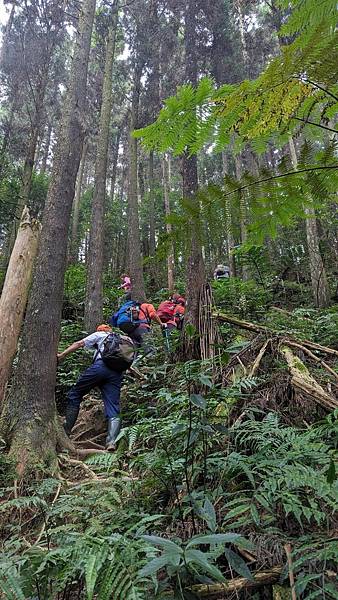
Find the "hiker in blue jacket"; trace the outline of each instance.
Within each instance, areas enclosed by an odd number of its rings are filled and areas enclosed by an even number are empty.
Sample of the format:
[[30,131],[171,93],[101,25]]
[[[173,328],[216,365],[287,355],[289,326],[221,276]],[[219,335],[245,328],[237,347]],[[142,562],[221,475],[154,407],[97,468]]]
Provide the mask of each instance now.
[[139,302],[131,300],[122,305],[116,313],[112,317],[110,322],[114,327],[118,327],[134,341],[136,348],[143,348],[144,354],[148,355],[154,351],[154,348],[151,337],[151,322],[154,321],[163,328],[167,327],[161,320],[152,304],[145,302]]

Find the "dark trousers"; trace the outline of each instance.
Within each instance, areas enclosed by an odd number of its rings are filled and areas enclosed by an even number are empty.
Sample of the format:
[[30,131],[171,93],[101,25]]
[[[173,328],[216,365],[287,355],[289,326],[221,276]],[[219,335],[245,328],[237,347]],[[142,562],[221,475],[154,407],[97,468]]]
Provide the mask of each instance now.
[[120,393],[123,376],[123,374],[112,370],[107,367],[101,359],[98,359],[88,368],[81,374],[77,382],[70,390],[68,394],[68,402],[79,407],[84,396],[90,392],[93,388],[98,387],[100,390],[104,404],[105,414],[107,419],[118,416],[120,411]]

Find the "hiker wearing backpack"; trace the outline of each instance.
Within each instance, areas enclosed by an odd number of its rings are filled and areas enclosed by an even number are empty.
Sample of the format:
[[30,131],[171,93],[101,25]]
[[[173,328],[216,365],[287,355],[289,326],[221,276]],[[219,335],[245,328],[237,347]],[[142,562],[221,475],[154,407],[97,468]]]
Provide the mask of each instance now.
[[112,317],[110,322],[114,327],[118,327],[132,339],[138,349],[139,348],[143,347],[145,355],[152,353],[154,350],[151,339],[151,323],[154,321],[163,328],[164,325],[158,316],[154,307],[152,304],[144,302],[138,302],[134,300],[129,301],[124,303]]
[[62,352],[57,355],[58,362],[62,361],[67,355],[81,348],[91,348],[95,350],[92,364],[80,376],[78,380],[68,393],[68,401],[66,409],[66,417],[64,427],[66,432],[69,436],[78,416],[81,402],[84,396],[97,386],[100,390],[104,405],[104,409],[108,424],[108,434],[106,440],[106,450],[113,451],[116,447],[115,441],[121,428],[120,409],[120,392],[124,371],[130,367],[135,357],[135,351],[133,342],[129,337],[113,333],[111,328],[107,325],[100,325],[94,333],[72,344]]
[[214,280],[221,280],[225,279],[230,278],[230,270],[228,266],[218,264],[214,271]]
[[171,332],[173,330],[181,329],[183,321],[185,310],[185,299],[178,294],[173,294],[169,299],[165,301],[160,304],[157,310],[157,314],[160,319],[162,323],[165,323],[167,331]]
[[130,300],[131,298],[131,287],[132,289],[131,281],[130,277],[126,274],[122,274],[120,278],[121,284],[118,289],[120,289],[124,290],[124,294],[120,299],[120,305]]

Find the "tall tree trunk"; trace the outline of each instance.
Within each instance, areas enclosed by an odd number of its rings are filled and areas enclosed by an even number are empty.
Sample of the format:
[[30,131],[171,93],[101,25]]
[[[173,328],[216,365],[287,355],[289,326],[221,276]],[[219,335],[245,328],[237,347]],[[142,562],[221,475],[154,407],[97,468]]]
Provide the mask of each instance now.
[[[314,302],[316,307],[321,308],[329,306],[330,302],[330,292],[327,280],[326,273],[320,249],[318,232],[315,209],[311,198],[309,196],[305,209],[306,217],[305,221],[307,245],[309,260],[309,265]],[[291,135],[289,138],[289,146],[292,164],[295,170],[299,167],[295,145]]]
[[111,174],[110,193],[110,197],[112,203],[114,200],[115,189],[116,183],[117,169],[119,152],[121,133],[121,129],[119,129],[113,146],[112,159],[111,158],[112,169]]
[[149,175],[148,179],[149,187],[149,255],[154,256],[156,248],[155,244],[155,195],[154,164],[154,153],[152,150],[149,155]]
[[88,147],[88,143],[86,140],[83,145],[82,154],[76,182],[75,193],[73,203],[73,212],[71,232],[70,249],[70,263],[76,263],[78,259],[79,246],[78,235],[79,223],[80,207],[81,195],[83,183],[84,169],[87,156]]
[[84,320],[86,331],[93,331],[102,320],[103,306],[103,271],[104,227],[106,183],[108,150],[109,144],[109,134],[112,105],[112,71],[114,58],[116,33],[118,14],[118,0],[116,0],[111,15],[111,20],[108,30],[103,83],[103,88],[99,131],[97,143],[97,148],[94,191],[92,203],[92,210],[87,271],[87,277],[86,298]]
[[[239,202],[240,222],[241,244],[244,245],[247,240],[247,217],[248,209],[246,200],[245,193],[240,191],[238,194]],[[235,157],[235,163],[236,179],[240,182],[242,175],[242,169],[241,158],[238,154]],[[250,278],[250,274],[248,266],[245,262],[242,265],[242,277],[243,281],[248,281]]]
[[[48,80],[49,67],[51,58],[51,54],[50,54],[44,66],[44,71],[35,101],[35,109],[34,116],[31,127],[31,132],[29,141],[23,170],[21,191],[16,209],[17,214],[21,216],[24,206],[29,205],[29,197],[32,177],[36,153],[40,129],[43,115],[44,105],[44,101]],[[6,263],[7,265],[14,245],[17,230],[16,222],[14,223],[10,235],[6,258]]]
[[132,136],[133,130],[137,127],[138,119],[139,102],[141,81],[141,77],[143,69],[143,62],[138,58],[135,68],[130,120],[129,151],[129,174],[128,197],[128,241],[129,263],[129,271],[132,282],[132,297],[136,300],[141,301],[145,298],[145,294],[141,245],[140,226],[138,202],[138,148],[137,139]]
[[10,453],[17,461],[18,472],[21,476],[29,465],[45,462],[51,470],[57,440],[61,438],[62,434],[58,425],[54,398],[56,367],[56,356],[60,330],[64,277],[66,262],[68,233],[76,176],[79,165],[84,135],[83,129],[86,99],[88,62],[95,7],[95,0],[84,0],[81,9],[71,69],[68,91],[64,106],[61,126],[55,156],[51,181],[45,206],[39,251],[24,325],[18,360],[18,364],[8,400],[5,405],[4,423],[8,423],[8,429],[4,434],[11,447]]
[[44,145],[43,153],[42,157],[41,162],[40,172],[45,173],[47,168],[47,163],[48,161],[50,148],[52,131],[53,130],[53,126],[51,121],[48,121],[47,128]]
[[2,407],[7,383],[9,379],[13,360],[16,351],[27,300],[34,260],[37,252],[40,229],[40,224],[31,217],[26,206],[22,214],[17,237],[15,243],[8,267],[0,301],[0,320],[1,324],[0,333],[0,408]]
[[[190,229],[190,236],[188,252],[187,275],[186,287],[187,291],[187,306],[185,322],[191,324],[198,333],[199,325],[199,311],[201,290],[204,282],[204,264],[201,245],[201,233],[199,229],[199,218],[191,220]],[[194,0],[186,0],[185,7],[185,34],[184,38],[185,48],[185,82],[197,86],[197,58],[196,35],[196,4]],[[185,152],[182,161],[183,189],[183,196],[195,204],[199,202],[196,196],[198,188],[197,155],[188,156]],[[185,351],[187,357],[196,358],[200,358],[200,349],[198,340],[186,338]]]
[[[162,162],[163,176],[164,205],[166,219],[171,215],[170,206],[170,167],[169,158],[167,154],[163,154]],[[174,251],[173,242],[171,238],[172,234],[172,227],[171,223],[166,222],[166,230],[169,240],[167,259],[167,273],[168,289],[171,294],[174,290]]]
[[[231,202],[229,196],[226,196],[225,199],[226,226],[226,237],[227,245],[228,259],[231,278],[232,277],[236,276],[236,269],[235,258],[231,250],[235,247],[232,228],[233,226],[232,219],[231,206]],[[228,162],[225,150],[222,153],[222,168],[224,178],[228,173]]]
[[6,25],[3,34],[3,39],[2,44],[0,50],[0,68],[1,68],[6,51],[8,40],[10,34],[14,19],[15,15],[15,11],[17,3],[13,1],[11,11]]

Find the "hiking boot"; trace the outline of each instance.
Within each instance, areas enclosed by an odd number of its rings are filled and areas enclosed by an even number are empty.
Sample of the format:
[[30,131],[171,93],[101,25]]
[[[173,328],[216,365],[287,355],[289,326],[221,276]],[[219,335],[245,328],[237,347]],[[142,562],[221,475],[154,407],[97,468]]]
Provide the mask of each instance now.
[[67,404],[66,411],[65,421],[63,425],[64,428],[67,435],[69,436],[76,422],[79,412],[79,407],[71,404]]
[[116,449],[116,441],[115,441],[120,431],[121,427],[121,419],[117,417],[113,417],[113,418],[108,419],[108,434],[106,440],[106,450],[111,451],[115,451]]

